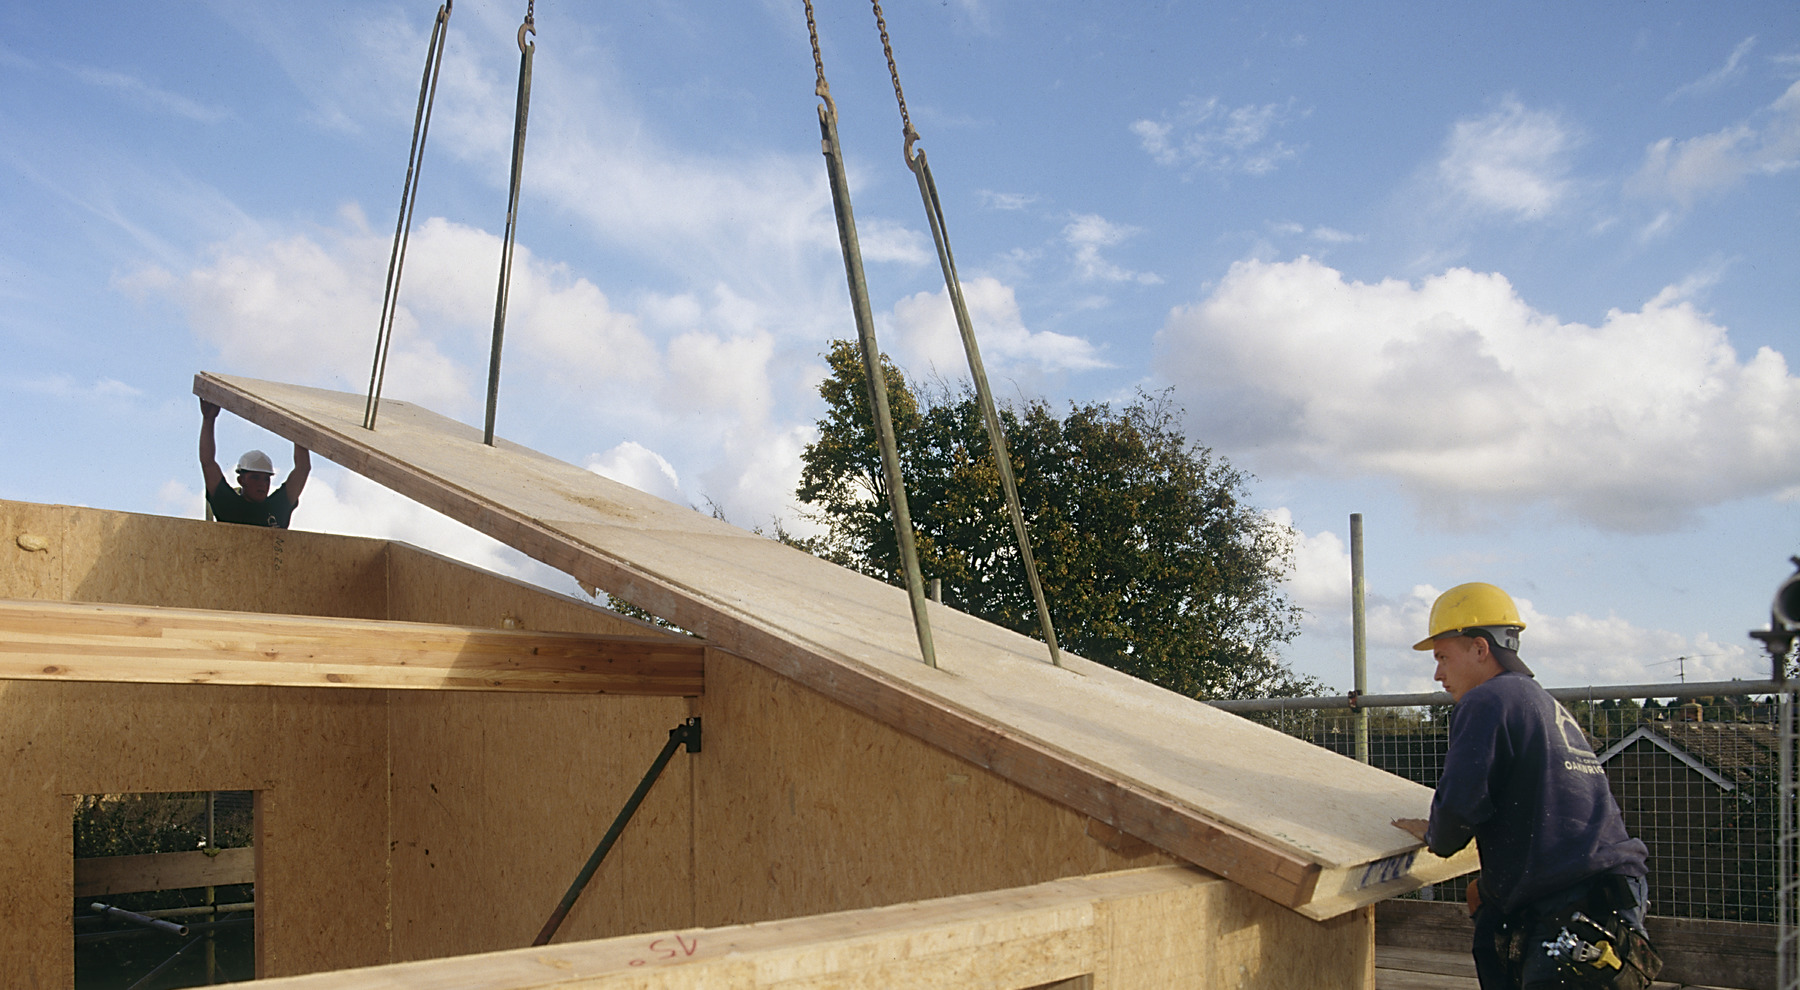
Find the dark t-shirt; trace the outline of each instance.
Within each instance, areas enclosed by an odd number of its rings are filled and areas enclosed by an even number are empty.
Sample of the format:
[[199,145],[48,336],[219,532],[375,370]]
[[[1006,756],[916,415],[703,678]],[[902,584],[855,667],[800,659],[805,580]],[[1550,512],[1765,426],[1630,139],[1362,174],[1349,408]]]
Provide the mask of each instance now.
[[289,497],[285,483],[273,491],[261,503],[250,501],[228,483],[221,481],[208,496],[207,500],[213,510],[214,517],[220,521],[274,528],[288,528],[292,512],[297,503]]
[[1483,893],[1508,913],[1602,872],[1642,877],[1646,873],[1647,846],[1628,834],[1601,767],[1575,719],[1530,677],[1510,672],[1501,674],[1468,691],[1454,709],[1445,767],[1434,796],[1427,842],[1433,853],[1447,857],[1477,838],[1483,874]]

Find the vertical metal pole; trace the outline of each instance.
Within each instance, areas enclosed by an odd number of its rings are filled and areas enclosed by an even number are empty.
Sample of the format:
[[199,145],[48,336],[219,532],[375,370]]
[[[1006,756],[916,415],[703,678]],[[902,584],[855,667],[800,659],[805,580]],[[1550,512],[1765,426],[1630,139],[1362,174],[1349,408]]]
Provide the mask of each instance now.
[[930,584],[930,591],[929,596],[932,601],[939,604],[943,602],[942,595],[942,582],[941,578],[932,578]]
[[[215,930],[210,928],[206,931],[205,958],[205,969],[208,986],[216,983],[217,969]],[[207,816],[206,839],[209,854],[216,849],[216,791],[208,791],[207,796],[206,812]],[[213,908],[208,917],[209,921],[217,923],[218,919],[216,887],[210,885],[205,888],[205,904]]]
[[864,275],[836,122],[835,107],[821,71],[816,90],[823,101],[818,108],[822,140],[822,153],[826,159],[849,288],[876,429],[879,437],[886,485],[896,533],[897,547],[905,577],[922,660],[931,668],[937,665],[911,519],[898,456],[887,391]]
[[[1366,591],[1363,549],[1363,517],[1359,512],[1350,515],[1351,566],[1352,572],[1353,672],[1354,690],[1359,697],[1366,694]],[[1355,714],[1355,756],[1360,762],[1369,763],[1368,714],[1366,708],[1358,707]]]
[[[1777,946],[1777,987],[1781,990],[1792,990],[1800,985],[1800,963],[1796,959],[1796,941],[1794,904],[1800,880],[1795,877],[1796,825],[1795,804],[1796,800],[1795,759],[1796,734],[1794,692],[1786,677],[1786,657],[1792,646],[1777,655],[1772,645],[1769,651],[1774,660],[1774,677],[1781,689],[1778,696],[1778,717],[1780,722],[1779,787],[1777,887],[1778,915]],[[1779,630],[1780,625],[1773,620],[1770,628]]]

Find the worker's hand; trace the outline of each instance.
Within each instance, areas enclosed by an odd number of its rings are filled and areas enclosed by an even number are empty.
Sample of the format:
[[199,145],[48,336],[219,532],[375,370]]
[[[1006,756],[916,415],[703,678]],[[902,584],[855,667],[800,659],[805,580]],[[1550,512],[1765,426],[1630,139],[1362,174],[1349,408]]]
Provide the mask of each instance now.
[[1471,918],[1480,909],[1481,903],[1480,891],[1477,880],[1471,880],[1468,884],[1466,890],[1466,900]]
[[202,411],[203,417],[208,420],[215,419],[220,411],[220,406],[202,398],[199,400]]
[[1392,825],[1405,831],[1421,841],[1425,841],[1428,824],[1427,820],[1410,818],[1392,820]]

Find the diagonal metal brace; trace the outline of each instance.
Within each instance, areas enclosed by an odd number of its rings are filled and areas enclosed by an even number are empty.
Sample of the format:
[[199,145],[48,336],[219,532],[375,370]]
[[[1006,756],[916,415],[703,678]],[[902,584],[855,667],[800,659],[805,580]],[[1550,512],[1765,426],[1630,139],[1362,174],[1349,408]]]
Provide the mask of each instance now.
[[700,753],[702,740],[701,718],[691,717],[669,731],[669,739],[638,786],[599,843],[574,881],[533,942],[534,947],[549,943],[595,873],[678,748],[685,746],[687,753]]

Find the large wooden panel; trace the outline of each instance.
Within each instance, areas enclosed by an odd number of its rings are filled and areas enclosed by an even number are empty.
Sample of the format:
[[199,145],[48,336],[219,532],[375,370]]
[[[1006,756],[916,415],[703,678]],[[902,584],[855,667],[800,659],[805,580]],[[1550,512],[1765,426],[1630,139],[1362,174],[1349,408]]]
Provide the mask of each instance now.
[[1089,834],[1089,818],[740,658],[721,653],[708,658],[709,695],[699,703],[707,744],[695,758],[696,924],[714,926],[807,915],[1032,884],[1050,879],[1174,861],[1142,842],[1121,852]]
[[709,640],[896,728],[1308,914],[1327,916],[1475,867],[1472,850],[1446,862],[1419,851],[1419,842],[1389,824],[1394,817],[1426,817],[1430,790],[1073,656],[1062,669],[1048,665],[1041,644],[944,607],[931,608],[941,670],[919,664],[904,592],[516,445],[484,446],[473,429],[404,403],[388,403],[378,432],[361,429],[362,396],[205,374],[196,377],[195,393],[600,588],[606,588]]

